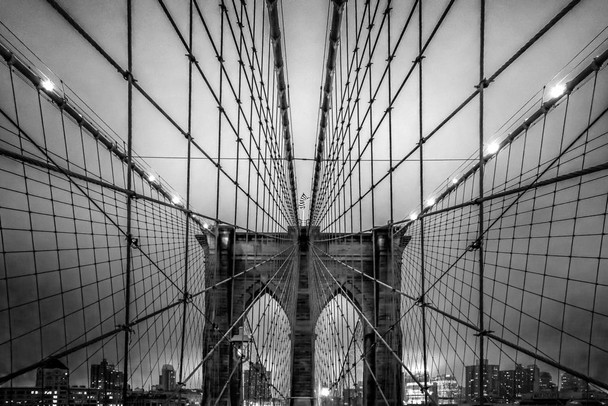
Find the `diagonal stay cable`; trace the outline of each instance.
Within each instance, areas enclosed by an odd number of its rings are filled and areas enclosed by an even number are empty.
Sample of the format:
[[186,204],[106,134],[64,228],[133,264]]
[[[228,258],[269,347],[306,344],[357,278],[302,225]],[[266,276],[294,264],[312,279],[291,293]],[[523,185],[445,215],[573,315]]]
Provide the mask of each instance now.
[[[35,158],[28,157],[0,147],[0,155],[6,156],[12,159],[24,162],[30,165],[46,169],[61,174],[67,174],[72,178],[95,184],[108,189],[125,194],[131,194],[134,199],[147,201],[162,206],[174,209],[189,214],[191,219],[195,216],[241,229],[250,233],[278,240],[291,241],[289,238],[283,238],[273,233],[266,233],[257,231],[237,225],[228,221],[181,207],[160,199],[134,192],[130,192],[126,189],[111,183],[64,168]],[[47,151],[50,156],[53,152]]]
[[368,324],[375,335],[408,374],[420,388],[421,391],[425,392],[436,406],[438,406],[431,396],[427,388],[421,383],[417,377],[396,353],[386,341],[383,336],[375,327],[372,322],[368,319],[352,300],[339,282],[325,265],[316,252],[316,247],[312,246],[315,250],[313,253],[318,261],[323,265],[322,268],[331,277],[342,293],[355,309],[363,321]]
[[[261,155],[261,150],[253,135],[252,127],[243,110],[241,101],[239,98],[226,69],[224,64],[224,60],[219,52],[215,43],[212,38],[211,32],[197,1],[194,4],[198,15],[202,23],[208,38],[214,50],[215,56],[218,60],[222,70],[237,103],[238,110],[246,125],[258,151]],[[260,106],[255,102],[255,98],[252,98],[258,117],[262,119],[261,113],[266,113],[261,105],[262,98],[268,107],[268,94],[265,92],[264,99],[256,83],[255,89],[260,102]],[[234,44],[238,49],[238,42],[236,38],[230,16],[223,0],[220,6],[225,16]],[[255,164],[250,152],[246,147],[243,140],[235,129],[237,140],[242,146],[248,156],[249,160],[257,170],[259,175],[261,175]],[[276,183],[274,179],[270,174],[267,163],[267,159],[262,158],[264,166],[270,177],[271,182],[277,195],[282,196],[278,191]],[[271,138],[274,142],[273,145],[276,149],[273,150],[273,155],[280,156],[275,138],[271,136],[275,134],[274,128],[270,128]],[[245,72],[245,76],[249,90],[253,96],[253,84],[254,76],[252,71],[252,76],[251,81]],[[268,128],[264,126],[264,136],[268,144]],[[172,23],[180,38],[182,37],[176,25]],[[284,218],[289,217],[283,211],[283,207],[280,206]],[[170,21],[173,21],[167,10],[165,12]],[[282,175],[279,183],[285,183],[285,179]],[[276,196],[271,196],[277,205]],[[214,93],[210,85],[208,82],[209,90]],[[201,68],[197,65],[200,73],[203,75]],[[245,47],[245,51],[251,64],[248,53]],[[277,167],[275,160],[273,160],[273,166]],[[242,61],[242,56],[239,52],[239,57]],[[268,119],[267,113],[263,119]],[[163,7],[162,0],[159,1]],[[282,174],[282,171],[276,171]],[[241,33],[243,31],[241,26]],[[268,189],[268,186],[264,185]]]
[[[505,62],[486,80],[478,85],[475,91],[469,96],[455,109],[449,114],[432,130],[422,140],[423,143],[427,141],[434,135],[473,100],[481,91],[480,86],[487,87],[493,82],[511,65],[547,32],[573,9],[581,0],[572,0],[528,41],[520,48]],[[378,181],[371,185],[367,193],[376,187],[401,165],[418,150],[420,144],[416,144],[410,151],[384,174]],[[376,132],[386,116],[389,112],[385,112],[379,121],[374,132]],[[354,203],[351,206],[345,213],[353,207],[358,202],[363,198],[361,197]],[[398,94],[398,91],[389,106],[390,109]],[[423,53],[428,43],[423,47]]]
[[[7,47],[0,43],[0,55],[37,89],[48,97],[51,102],[55,103],[56,107],[60,108],[74,120],[78,125],[83,127],[97,142],[102,144],[124,164],[127,159],[126,153],[120,151],[117,144],[105,135],[95,125],[86,118],[66,99],[58,95],[53,91],[49,91],[40,86],[42,79],[12,53]],[[132,193],[134,198],[145,199],[183,212],[190,215],[193,220],[197,222],[196,216],[223,223],[235,226],[237,228],[243,228],[215,217],[191,211],[187,208],[182,206],[169,203],[147,196],[138,194],[132,191],[107,183],[102,184],[98,184],[126,194]],[[158,183],[151,183],[151,186],[161,194],[168,200],[172,199],[171,193]],[[73,176],[89,182],[100,182],[99,179],[91,178],[64,168],[62,169]],[[147,178],[146,171],[137,164],[133,162],[133,169],[141,178]],[[253,230],[245,229],[251,233],[268,236],[272,238],[279,239],[276,235],[260,232]],[[48,164],[49,163],[33,163],[39,166],[45,167],[55,171],[58,166]],[[47,154],[57,155],[48,150]],[[19,155],[14,155],[13,158],[17,157]],[[264,213],[268,213],[263,209]]]
[[[79,24],[54,0],[46,0],[78,33],[88,42],[122,75],[125,80],[132,80],[134,88],[138,90],[143,97],[155,107],[157,111],[167,119],[178,131],[183,137],[188,138],[188,134],[137,82],[132,73],[125,70],[85,31],[83,27]],[[271,217],[265,208],[261,207],[259,203],[224,169],[223,169],[213,157],[203,149],[201,145],[191,139],[192,145],[210,161],[231,183],[237,187],[266,214]],[[273,220],[277,226],[284,230],[286,229],[277,220],[273,218]],[[233,125],[228,117],[225,118],[233,128]]]
[[[535,183],[559,161],[563,155],[571,149],[587,132],[596,122],[608,112],[608,107],[602,112],[589,125],[559,154],[554,158],[552,162],[541,171],[530,184],[522,188],[517,188],[517,195],[513,200],[484,230],[480,233],[478,237],[473,243],[483,238],[489,231],[522,197],[525,194],[534,187]],[[460,256],[429,286],[425,293],[427,293],[437,284],[439,280],[445,276],[468,251],[468,246]],[[600,166],[603,170],[604,165]]]
[[[371,75],[371,71],[372,65],[371,61],[376,50],[379,39],[383,28],[387,20],[390,8],[390,0],[389,0],[385,10],[372,48],[371,31],[375,24],[376,18],[379,8],[380,2],[377,2],[374,11],[373,16],[367,24],[368,35],[366,35],[362,50],[355,69],[356,75],[356,83],[362,83],[353,87],[348,99],[347,110],[350,110],[350,102],[352,99],[355,88],[357,92],[355,100],[355,105],[359,103],[368,73]],[[340,142],[340,134],[333,133],[332,142],[327,153],[328,157],[324,172],[335,174],[334,166],[338,163],[337,154],[342,150],[346,133],[344,130],[344,119],[342,119],[342,130],[341,132],[342,138]],[[320,189],[321,195],[321,204],[317,212],[317,217],[326,205],[328,201],[327,196],[328,191],[334,191],[328,187],[332,177],[325,175]],[[342,115],[347,88],[342,93],[341,106],[337,113],[335,120],[336,124],[335,128],[337,131],[338,123]],[[359,75],[365,56],[365,50],[369,50],[368,62],[365,66],[362,77]],[[351,61],[351,66],[347,74],[347,81],[349,81],[352,71],[352,67],[356,56]],[[349,127],[354,113],[351,109],[351,114],[347,121]],[[362,126],[357,129],[357,134],[351,146],[357,141],[357,138]],[[367,15],[369,20],[370,14],[370,8],[366,7]],[[377,93],[369,101],[371,107]],[[325,92],[333,90],[325,87]],[[342,172],[339,173],[334,184],[337,182],[337,179]],[[365,116],[360,122],[365,122]],[[361,25],[365,19],[361,18]],[[332,157],[335,152],[336,158]],[[365,11],[362,17],[366,15]]]
[[[127,232],[120,227],[120,225],[106,213],[104,209],[76,182],[72,178],[68,172],[64,171],[63,173],[78,190],[85,197],[93,204],[98,211],[104,215],[125,238],[128,237]],[[45,155],[52,165],[62,171],[63,168],[56,164],[53,160],[40,145],[21,128],[15,122],[4,110],[4,109],[0,107],[0,113],[27,138],[30,143],[35,147],[44,155]],[[157,268],[158,271],[162,274],[179,290],[181,288],[176,284],[175,284],[159,265],[155,263],[152,259],[135,241],[131,241],[130,243],[139,250],[146,259]]]
[[170,309],[177,307],[183,303],[183,299],[181,299],[163,308],[146,315],[140,318],[134,320],[125,325],[118,326],[114,329],[108,332],[87,341],[65,350],[55,353],[50,357],[20,369],[4,376],[0,377],[0,384],[3,384],[19,376],[36,369],[45,364],[49,358],[62,358],[77,351],[84,349],[96,343],[104,340],[125,331],[130,331],[131,328],[145,321],[155,317]]
[[[179,306],[193,298],[200,295],[218,285],[217,284],[193,294],[188,298],[184,299],[182,293],[181,298],[170,304],[164,307],[130,322],[126,325],[120,326],[112,330],[97,337],[60,352],[54,354],[53,357],[57,358],[61,358],[90,346],[122,332],[126,330],[130,330],[141,323]],[[36,369],[45,363],[45,359],[4,376],[0,378],[0,385],[28,372]],[[253,270],[261,264],[250,267],[246,270],[242,271],[239,275]],[[227,280],[218,282],[219,285],[227,282]],[[275,256],[263,262],[267,262],[277,257]],[[285,249],[282,253],[286,251]]]
[[[183,45],[188,54],[194,59],[197,70],[207,86],[215,101],[219,103],[219,100],[212,87],[208,79],[187,43],[177,24],[167,8],[163,0],[157,0],[166,16]],[[234,97],[236,98],[239,112],[242,116],[249,131],[249,135],[253,140],[260,153],[260,148],[253,135],[252,128],[243,111],[242,106],[236,94],[236,92],[220,56],[215,43],[212,39],[209,30],[201,12],[198,7],[198,3],[195,2],[195,7],[197,7],[197,11],[202,20],[204,26],[208,37],[214,49],[215,55],[220,62],[221,68],[228,82]],[[256,164],[249,151],[245,145],[243,140],[235,130],[235,135],[237,135],[237,142],[240,143],[247,155],[247,159],[255,169],[259,177],[261,176],[260,169]],[[261,111],[265,110],[259,109],[254,97],[253,101],[259,117]],[[264,168],[269,171],[266,159],[262,158]],[[271,177],[272,186],[273,185],[276,192],[277,190],[276,184]],[[252,91],[252,87],[247,76],[246,77],[250,90]],[[267,188],[269,186],[263,185]]]
[[[256,302],[265,292],[264,290],[260,290],[260,292],[254,297],[249,305],[245,308],[241,314],[232,324],[217,342],[184,380],[183,383],[188,382],[194,375],[207,361],[223,341],[228,337],[230,333],[253,306]],[[289,261],[293,261],[293,258],[296,246],[294,245],[291,251],[286,259],[277,270],[269,279],[267,283],[272,282],[281,271],[287,272],[288,268],[286,265]]]
[[416,302],[418,299],[374,277],[342,261],[328,253],[317,247],[315,247],[316,250],[337,263],[341,265],[349,270],[354,272],[372,281],[385,288],[390,289],[393,293],[398,294]]
[[[388,399],[387,399],[383,389],[376,377],[376,375],[372,369],[366,357],[361,357],[377,388],[386,405],[389,405]],[[330,388],[337,385],[340,380],[343,373],[346,360],[346,356],[345,358],[338,376],[330,385]],[[339,302],[336,301],[336,306],[340,312],[340,314],[345,321],[347,318],[344,314],[342,307]],[[355,336],[355,332],[353,331],[351,326],[347,322],[347,329],[353,336],[353,338],[349,344],[348,348],[350,348],[350,343],[354,342]],[[326,285],[330,286],[329,285],[327,277],[323,275]],[[314,269],[318,271],[319,267],[315,265]],[[337,330],[334,336],[339,337]],[[336,330],[335,321],[332,324]],[[343,343],[340,339],[340,343],[343,349]],[[321,261],[315,261],[316,265]],[[333,313],[330,317],[334,318]]]
[[[344,180],[345,183],[352,174],[353,170],[359,164],[364,153],[385,119],[391,111],[395,102],[412,74],[422,59],[425,51],[431,42],[446,18],[455,0],[451,0],[445,8],[420,53],[413,62],[408,72],[385,110],[370,135],[370,138],[359,152],[354,164],[349,170],[349,173]],[[410,14],[402,31],[399,40],[393,49],[392,56],[388,58],[386,67],[375,90],[374,94],[371,100],[374,100],[379,92],[382,84],[394,59],[401,40],[407,29],[410,20],[416,7],[416,3],[412,7]],[[358,142],[363,124],[366,120],[371,110],[372,103],[371,102],[365,112],[363,117],[356,130],[356,134],[352,141],[345,159],[340,170],[339,175],[344,172],[346,164],[346,160],[350,159],[356,142]],[[350,123],[354,112],[353,108],[347,120],[341,120]],[[336,197],[344,187],[344,183],[335,193]],[[353,203],[349,209],[344,212],[353,208],[356,203]],[[358,104],[359,96],[354,100]],[[334,222],[339,220],[340,216]],[[327,226],[331,226],[333,222]]]
[[272,261],[289,250],[293,250],[293,246],[291,246],[273,256],[244,270],[234,275],[205,288],[198,292],[194,294],[192,294],[192,298],[199,296],[205,293],[210,290],[214,289],[224,284],[234,280],[250,272],[255,270],[265,264]]
[[[260,321],[266,317],[266,314],[272,302],[271,301],[267,301],[265,306],[263,312],[258,316],[260,320],[257,325],[253,329],[248,319],[246,317],[245,321],[249,327],[252,335],[256,333],[259,329]],[[263,377],[264,381],[277,391],[283,399],[288,399],[279,388],[272,384],[268,377],[266,373],[263,373]],[[258,359],[262,359],[261,353],[256,340],[252,340],[254,347],[255,352]],[[266,332],[266,338],[272,333],[274,337],[275,328],[276,324],[274,324],[272,330]],[[279,299],[279,302],[282,301],[285,294],[285,290],[283,290]]]
[[[70,183],[74,185],[83,196],[87,198],[98,211],[103,214],[108,221],[126,238],[131,239],[130,244],[139,250],[144,257],[148,260],[150,264],[156,268],[165,278],[171,284],[181,293],[183,293],[180,288],[173,280],[151,257],[141,246],[134,241],[132,235],[130,238],[126,231],[122,229],[118,223],[101,207],[99,203],[86,192],[83,187],[73,180],[68,172],[58,165],[55,162],[52,157],[48,154],[46,150],[42,147],[27,133],[0,107],[0,112],[27,140],[47,158],[53,167],[58,168],[63,175],[69,179]],[[203,311],[195,305],[194,307],[202,314],[204,315]]]
[[[560,100],[567,96],[565,94],[558,98],[553,99],[545,103],[537,110],[524,120],[522,124],[509,134],[510,135],[499,144],[499,150],[512,142],[516,138],[537,122],[537,120],[546,115],[551,109],[555,107]],[[581,72],[572,80],[568,84],[568,89],[566,93],[569,94],[581,83],[593,73],[597,75],[598,70],[602,69],[602,65],[608,60],[608,50],[597,57]],[[476,172],[479,168],[479,164],[475,164],[469,171],[462,176],[456,184],[450,186],[441,194],[436,199],[438,203],[469,176]],[[580,139],[584,134],[587,131],[608,111],[605,108],[592,122],[588,123],[587,128],[578,136],[576,140]],[[489,199],[493,196],[498,196],[502,193],[510,193],[506,191],[488,196]],[[486,162],[492,157],[488,157],[484,160]],[[429,211],[428,207],[425,211]]]

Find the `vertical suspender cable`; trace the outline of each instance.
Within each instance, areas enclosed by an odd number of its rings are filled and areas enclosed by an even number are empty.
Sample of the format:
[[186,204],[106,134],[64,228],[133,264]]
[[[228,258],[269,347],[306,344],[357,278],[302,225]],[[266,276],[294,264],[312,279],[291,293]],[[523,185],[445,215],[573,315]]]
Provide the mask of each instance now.
[[[127,390],[129,375],[128,365],[129,357],[130,319],[130,311],[131,299],[130,295],[131,283],[131,269],[132,243],[133,239],[131,234],[132,198],[132,194],[127,194],[127,200],[126,259],[125,303],[124,334],[124,344],[123,377],[122,398],[125,405],[127,398]],[[127,40],[128,62],[127,74],[128,84],[128,142],[127,149],[127,190],[131,192],[132,186],[132,149],[133,127],[133,112],[132,93],[133,87],[132,62],[133,58],[132,53],[132,0],[127,0]]]
[[309,223],[309,227],[317,222],[316,215],[316,203],[324,151],[328,117],[328,113],[330,109],[332,88],[332,79],[335,69],[337,53],[337,46],[340,36],[343,9],[346,0],[332,0],[333,2],[331,25],[327,52],[324,83],[321,104],[321,116],[319,122],[319,127],[312,189],[310,205]]
[[280,27],[280,21],[278,11],[278,0],[268,0],[266,3],[268,8],[270,37],[273,46],[274,60],[274,64],[276,71],[276,78],[278,94],[278,106],[280,110],[281,119],[281,123],[283,130],[285,158],[288,164],[290,194],[291,200],[290,205],[292,217],[292,221],[295,227],[299,225],[297,200],[296,197],[296,185],[292,146],[291,127],[289,112],[288,91],[288,87],[286,79],[286,70],[284,61]]
[[[373,110],[374,96],[372,82],[372,70],[373,64],[372,62],[373,58],[371,41],[372,41],[371,35],[373,27],[373,23],[371,19],[371,7],[368,7],[368,27],[367,29],[368,57],[369,72],[368,77],[369,107],[368,106],[369,114],[369,123],[370,137],[369,141],[370,149],[370,180],[372,186],[374,183],[374,147],[373,142],[374,138],[373,129]],[[371,194],[371,227],[375,227],[375,189],[372,187]]]
[[218,122],[218,139],[217,162],[216,189],[216,210],[215,217],[220,218],[219,210],[220,204],[220,184],[221,162],[222,129],[222,114],[224,71],[222,68],[224,45],[224,32],[225,16],[224,11],[220,12],[221,17],[220,30],[220,49],[218,58],[219,66],[219,91]]
[[[389,149],[389,168],[393,168],[393,145],[392,122],[392,108],[390,105],[392,98],[392,61],[393,57],[391,54],[391,11],[390,4],[387,8],[387,53],[388,75],[387,88],[388,86],[388,101],[389,105],[388,110],[388,127]],[[390,224],[392,224],[394,220],[394,199],[393,176],[393,171],[390,171],[389,176],[389,202],[390,206],[389,219]]]
[[[419,203],[422,211],[424,207],[424,150],[423,146],[424,142],[423,125],[423,51],[422,38],[423,34],[422,27],[422,20],[423,16],[422,11],[423,2],[421,0],[418,5],[418,21],[419,25],[418,34],[418,66],[419,92],[418,94],[419,100],[419,175],[420,188]],[[425,404],[428,404],[428,370],[427,347],[426,314],[425,304],[426,300],[425,293],[426,289],[425,278],[426,280],[425,257],[425,251],[424,228],[425,218],[421,216],[419,225],[420,229],[420,259],[421,291],[420,302],[421,315],[423,370],[424,370],[423,385]]]
[[[186,208],[190,208],[191,184],[191,158],[192,134],[191,130],[192,118],[192,66],[194,62],[194,57],[191,52],[193,48],[193,0],[190,0],[189,11],[189,45],[190,53],[187,55],[188,59],[188,100],[187,147],[187,169],[186,202]],[[189,245],[190,223],[190,215],[186,213],[184,267],[183,296],[182,322],[181,343],[179,374],[179,382],[182,383],[186,335],[187,310],[189,301],[188,285],[189,263]],[[179,388],[181,391],[181,384]]]
[[484,157],[484,90],[486,83],[484,76],[484,57],[485,35],[485,0],[480,0],[480,34],[479,57],[479,163],[479,171],[478,176],[479,186],[479,195],[480,201],[478,209],[478,254],[479,278],[478,282],[479,296],[479,317],[478,324],[480,333],[479,336],[479,355],[478,392],[481,406],[485,403],[483,395],[483,391],[486,371],[484,360],[484,333],[485,329],[484,324],[484,271],[483,238],[484,216],[484,205],[483,201],[484,191],[484,169],[485,164]]

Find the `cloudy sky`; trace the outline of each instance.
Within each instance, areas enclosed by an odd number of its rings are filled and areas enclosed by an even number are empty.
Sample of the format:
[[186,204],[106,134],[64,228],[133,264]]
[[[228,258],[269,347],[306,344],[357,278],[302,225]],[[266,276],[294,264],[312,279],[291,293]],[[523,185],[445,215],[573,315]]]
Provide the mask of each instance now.
[[[64,80],[121,138],[126,139],[125,85],[123,80],[45,1],[2,1],[0,5],[4,23],[60,78]],[[543,87],[563,80],[573,66],[568,64],[582,48],[601,32],[608,5],[601,1],[588,1],[578,6],[546,36],[510,68],[488,91],[486,126],[487,138],[502,136],[497,130],[533,96],[542,92]],[[284,34],[288,67],[295,152],[297,158],[313,159],[317,128],[317,120],[328,9],[327,1],[284,1]],[[456,2],[425,58],[425,129],[429,131],[470,94],[477,80],[478,13],[475,2]],[[141,85],[184,127],[187,116],[187,65],[182,47],[158,4],[134,2],[134,72]],[[567,2],[535,1],[531,2],[489,2],[487,8],[486,71],[491,74],[564,6]],[[186,144],[167,123],[144,102],[135,97],[135,150],[173,187],[185,197],[185,166]],[[475,110],[468,109],[426,146],[427,157],[440,160],[427,162],[428,191],[435,190],[463,161],[449,161],[469,158],[476,148]],[[76,2],[62,1],[62,5],[122,67],[126,67],[125,6],[120,2],[83,1]],[[396,103],[394,157],[401,157],[413,147],[417,133],[415,80],[410,82]],[[202,82],[195,76],[195,116],[193,120],[193,135],[213,156],[217,155],[217,118],[211,113],[216,108]],[[217,66],[199,20],[195,29],[195,49],[202,54],[197,58],[217,90]],[[394,63],[393,74],[395,88],[415,55],[416,31],[415,25],[407,33]],[[298,194],[310,192],[312,162],[297,161]],[[424,15],[427,36],[447,2],[439,1],[425,4]],[[200,4],[214,37],[218,41],[219,9],[207,1]],[[393,42],[397,38],[404,16],[410,7],[409,2],[394,2],[393,7]],[[185,35],[187,27],[187,11],[175,1],[167,1],[167,6]],[[196,193],[193,198],[194,206],[203,212],[213,211],[208,200]],[[400,205],[411,209],[416,203],[408,195],[399,196]],[[417,176],[404,176],[401,182],[408,188],[416,187]],[[377,158],[388,155],[385,141],[378,140]],[[377,54],[386,57],[384,38],[379,42]],[[224,156],[234,155],[235,149],[225,141]],[[234,61],[227,58],[228,69],[235,79]],[[211,179],[199,174],[195,182],[210,183]],[[212,171],[203,162],[194,171]],[[417,169],[414,160],[405,164],[409,171]],[[349,25],[353,25],[353,3]],[[380,112],[386,102],[378,103]],[[378,166],[376,172],[383,173],[383,167]]]

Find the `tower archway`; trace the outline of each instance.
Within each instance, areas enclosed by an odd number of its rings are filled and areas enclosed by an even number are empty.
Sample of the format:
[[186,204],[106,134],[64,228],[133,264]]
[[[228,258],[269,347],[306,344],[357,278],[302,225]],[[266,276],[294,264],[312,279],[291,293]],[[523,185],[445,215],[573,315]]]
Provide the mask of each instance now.
[[243,394],[244,404],[255,405],[270,401],[282,404],[290,397],[291,381],[291,359],[284,354],[290,354],[292,347],[291,333],[292,329],[287,314],[277,299],[269,293],[264,293],[252,305],[245,317],[243,330],[247,339],[247,353],[243,355]]
[[338,293],[326,303],[319,316],[315,325],[314,368],[315,397],[319,405],[326,404],[330,399],[341,402],[356,403],[356,399],[362,397],[363,370],[366,362],[363,356],[363,325],[358,312],[353,304],[343,293]]

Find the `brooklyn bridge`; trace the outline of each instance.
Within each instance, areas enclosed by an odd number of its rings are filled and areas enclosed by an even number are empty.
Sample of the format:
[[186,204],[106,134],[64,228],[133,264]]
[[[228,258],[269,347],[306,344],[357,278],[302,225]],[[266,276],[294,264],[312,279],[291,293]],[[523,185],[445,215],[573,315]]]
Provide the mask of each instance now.
[[602,0],[535,1],[473,0],[138,0],[0,0],[0,405],[229,405],[233,406],[510,405],[600,406],[608,403],[608,3]]

